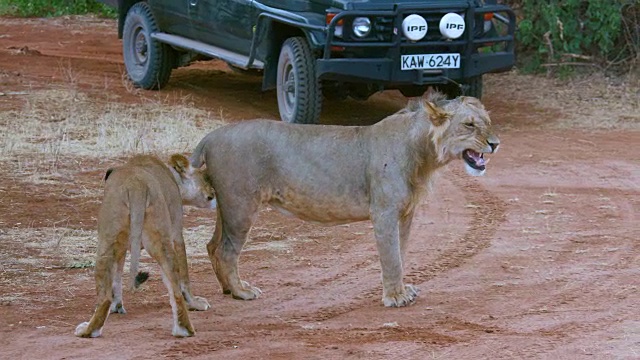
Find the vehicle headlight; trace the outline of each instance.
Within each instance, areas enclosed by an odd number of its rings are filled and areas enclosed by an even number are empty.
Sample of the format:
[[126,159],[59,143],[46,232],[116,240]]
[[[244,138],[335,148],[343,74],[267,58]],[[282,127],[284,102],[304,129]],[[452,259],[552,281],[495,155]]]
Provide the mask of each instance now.
[[441,18],[439,26],[440,31],[443,36],[447,39],[456,39],[460,37],[464,33],[465,27],[465,22],[464,18],[460,15],[456,13],[447,13]]
[[371,22],[369,18],[365,17],[356,17],[353,22],[353,33],[357,36],[361,38],[362,38],[366,36],[370,33],[371,29]]

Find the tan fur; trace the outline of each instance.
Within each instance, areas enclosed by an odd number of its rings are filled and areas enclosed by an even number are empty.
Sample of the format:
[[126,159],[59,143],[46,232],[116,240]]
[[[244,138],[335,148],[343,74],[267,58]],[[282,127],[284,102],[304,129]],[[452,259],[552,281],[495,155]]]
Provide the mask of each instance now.
[[[432,93],[425,99],[412,100],[405,108],[374,125],[365,127],[319,126],[298,125],[266,120],[254,120],[226,126],[209,133],[198,145],[191,157],[192,165],[199,166],[205,163],[218,199],[218,219],[213,237],[207,247],[214,270],[224,292],[241,299],[255,299],[262,292],[239,278],[238,259],[260,205],[265,203],[302,219],[325,224],[336,224],[367,220],[372,221],[382,268],[384,306],[404,306],[413,302],[417,292],[416,288],[403,282],[403,261],[414,211],[426,191],[434,173],[452,160],[460,158],[471,149],[479,153],[494,152],[500,140],[492,133],[489,116],[477,99],[463,97],[448,101],[440,93]],[[472,168],[465,162],[468,172],[480,176],[485,171]]]
[[135,156],[124,166],[106,171],[104,198],[98,216],[98,245],[95,272],[96,287],[98,298],[96,310],[90,321],[82,323],[76,328],[75,335],[82,337],[96,337],[100,335],[109,312],[126,313],[122,304],[122,273],[127,249],[131,247],[131,264],[132,286],[138,267],[139,254],[143,246],[160,265],[164,282],[168,289],[174,317],[173,335],[180,337],[194,335],[194,330],[189,319],[187,308],[194,310],[205,310],[210,307],[206,299],[191,295],[184,241],[182,235],[182,204],[210,208],[215,205],[214,193],[205,173],[199,169],[194,169],[183,155],[176,154],[170,157],[169,166],[153,156]]

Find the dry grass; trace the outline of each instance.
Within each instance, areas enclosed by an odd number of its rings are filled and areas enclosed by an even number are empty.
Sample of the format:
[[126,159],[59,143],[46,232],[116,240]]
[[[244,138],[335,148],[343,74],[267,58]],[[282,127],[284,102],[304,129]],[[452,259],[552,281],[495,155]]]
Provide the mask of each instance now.
[[592,74],[567,80],[538,76],[517,74],[515,71],[507,74],[486,76],[485,81],[488,95],[514,102],[530,103],[538,108],[562,114],[552,123],[544,123],[545,128],[560,129],[601,130],[640,130],[640,74],[629,74],[624,77],[614,78],[608,78],[601,74]]
[[[79,92],[73,84],[73,74],[69,72],[67,76],[70,86],[30,92],[24,96],[25,104],[19,111],[0,111],[0,162],[5,163],[7,172],[20,181],[49,187],[54,186],[64,189],[73,179],[79,169],[72,165],[60,166],[64,162],[72,162],[76,159],[114,159],[140,153],[149,153],[161,156],[174,152],[190,152],[205,133],[224,124],[208,113],[185,104],[171,105],[158,100],[142,104],[100,103]],[[0,241],[5,249],[13,249],[11,253],[0,253],[0,270],[18,274],[38,269],[38,273],[45,274],[52,268],[79,268],[94,266],[97,237],[96,231],[61,228],[26,228],[16,227],[0,230]],[[188,244],[198,244],[209,239],[213,228],[202,226],[185,231]],[[94,201],[102,191],[100,186],[74,189],[70,196],[81,201]],[[206,255],[206,246],[187,246],[191,255]]]
[[[33,254],[29,256],[16,257],[15,254],[0,253],[1,271],[28,271],[35,268],[42,270],[54,268],[85,268],[94,266],[97,242],[97,231],[65,228],[43,227],[45,228],[13,228],[0,232],[0,240],[7,246],[22,254]],[[212,226],[203,225],[190,228],[186,228],[183,232],[190,264],[208,261],[206,249],[206,244],[210,239],[213,232]],[[145,251],[141,257],[144,263],[150,262],[155,263]],[[124,271],[128,271],[129,265],[128,255]]]
[[[307,243],[315,242],[317,238],[325,238],[327,230],[322,228],[309,231],[305,236],[290,236],[270,226],[265,227],[258,224],[252,228],[249,238],[250,239],[244,247],[242,252],[261,251],[267,251],[275,253],[292,253],[297,245]],[[206,224],[184,229],[183,233],[190,264],[201,263],[209,263],[208,255],[206,249],[206,245],[210,240],[214,230],[214,222],[208,219]],[[261,211],[271,211],[268,207]]]
[[20,173],[56,172],[61,158],[77,157],[88,158],[114,158],[141,153],[164,155],[171,152],[187,152],[192,150],[205,133],[223,124],[221,120],[213,119],[207,112],[185,105],[171,105],[155,102],[139,105],[128,105],[115,103],[101,104],[90,101],[85,95],[70,88],[38,91],[26,95],[26,104],[21,111],[0,112],[0,161],[10,161],[18,165]]
[[97,240],[96,231],[92,231],[77,229],[44,227],[46,228],[11,228],[0,233],[0,240],[4,245],[13,249],[23,249],[19,253],[34,254],[27,257],[17,257],[13,254],[0,254],[0,258],[4,270],[28,270],[32,268],[44,269],[54,267],[76,268],[93,266],[95,258]]

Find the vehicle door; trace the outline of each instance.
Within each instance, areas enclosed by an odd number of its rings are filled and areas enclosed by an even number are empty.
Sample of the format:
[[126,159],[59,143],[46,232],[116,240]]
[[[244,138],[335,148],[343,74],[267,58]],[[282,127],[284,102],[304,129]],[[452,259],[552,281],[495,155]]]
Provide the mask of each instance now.
[[253,29],[257,12],[252,6],[253,0],[188,0],[191,8],[190,13],[193,15],[192,20],[195,38],[199,41],[245,55],[249,54],[253,33]]
[[182,0],[178,1],[172,0],[149,0],[148,2],[156,20],[159,28],[161,32],[188,37],[192,35],[189,19],[189,12],[188,2],[192,0]]

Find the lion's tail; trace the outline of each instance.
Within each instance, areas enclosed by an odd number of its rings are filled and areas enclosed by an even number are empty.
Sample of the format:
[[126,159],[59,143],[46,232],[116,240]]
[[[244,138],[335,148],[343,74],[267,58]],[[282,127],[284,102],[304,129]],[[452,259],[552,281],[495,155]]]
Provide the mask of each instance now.
[[139,262],[142,246],[142,235],[144,224],[144,218],[148,202],[148,192],[134,191],[129,192],[130,229],[129,236],[130,251],[131,255],[130,264],[130,274],[131,288],[134,289],[147,280],[149,274],[146,272],[138,272]]
[[204,154],[204,149],[208,142],[209,134],[208,134],[200,141],[191,155],[189,159],[191,164],[194,168],[201,168],[205,161]]

